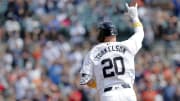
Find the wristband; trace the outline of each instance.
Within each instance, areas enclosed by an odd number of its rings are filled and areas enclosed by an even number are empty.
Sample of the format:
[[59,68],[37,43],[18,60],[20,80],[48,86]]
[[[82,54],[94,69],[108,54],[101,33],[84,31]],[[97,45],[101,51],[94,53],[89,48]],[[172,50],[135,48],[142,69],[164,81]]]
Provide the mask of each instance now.
[[133,27],[136,28],[137,27],[141,27],[142,26],[141,22],[135,22],[134,24],[133,22]]

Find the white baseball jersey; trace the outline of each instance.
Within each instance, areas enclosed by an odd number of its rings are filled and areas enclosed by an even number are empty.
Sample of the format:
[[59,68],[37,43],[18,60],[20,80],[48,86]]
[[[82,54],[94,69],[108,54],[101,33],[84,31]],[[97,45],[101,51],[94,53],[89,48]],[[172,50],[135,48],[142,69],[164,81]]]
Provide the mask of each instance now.
[[101,43],[93,47],[89,52],[85,58],[84,61],[81,71],[80,70],[81,75],[81,79],[80,84],[86,84],[89,80],[94,79],[96,82],[98,91],[101,92],[105,89],[104,88],[118,84],[125,84],[123,83],[129,84],[132,88],[134,81],[135,77],[135,73],[134,58],[136,54],[141,47],[142,46],[142,42],[144,35],[143,28],[141,27],[139,27],[135,29],[135,34],[128,39],[128,40],[120,42],[107,42]]

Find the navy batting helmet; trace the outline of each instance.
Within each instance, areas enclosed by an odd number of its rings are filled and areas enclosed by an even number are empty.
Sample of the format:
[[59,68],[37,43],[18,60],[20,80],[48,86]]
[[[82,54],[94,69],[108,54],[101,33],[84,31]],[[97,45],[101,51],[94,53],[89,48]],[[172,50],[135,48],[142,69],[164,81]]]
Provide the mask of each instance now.
[[114,25],[111,21],[104,21],[100,22],[100,23],[98,27],[99,31],[98,40],[101,42],[103,42],[105,37],[108,36],[116,36],[117,35],[117,31],[115,26]]

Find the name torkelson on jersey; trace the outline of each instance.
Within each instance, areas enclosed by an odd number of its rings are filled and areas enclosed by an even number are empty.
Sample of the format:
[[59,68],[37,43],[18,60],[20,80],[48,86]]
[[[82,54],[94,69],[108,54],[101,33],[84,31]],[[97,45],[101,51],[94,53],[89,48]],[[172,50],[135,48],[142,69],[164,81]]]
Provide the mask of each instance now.
[[100,60],[101,57],[105,54],[109,52],[115,51],[120,52],[122,52],[124,54],[126,52],[126,48],[122,46],[116,45],[112,45],[107,47],[106,47],[103,49],[99,51],[101,52],[97,52],[99,53],[95,56],[95,59]]

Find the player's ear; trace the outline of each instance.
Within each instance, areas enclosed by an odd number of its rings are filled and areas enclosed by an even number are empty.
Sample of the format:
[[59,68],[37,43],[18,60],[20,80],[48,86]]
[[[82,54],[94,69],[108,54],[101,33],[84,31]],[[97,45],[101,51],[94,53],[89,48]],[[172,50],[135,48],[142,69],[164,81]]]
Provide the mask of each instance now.
[[98,42],[104,42],[104,40],[105,36],[101,33],[100,34],[100,30],[97,37]]

